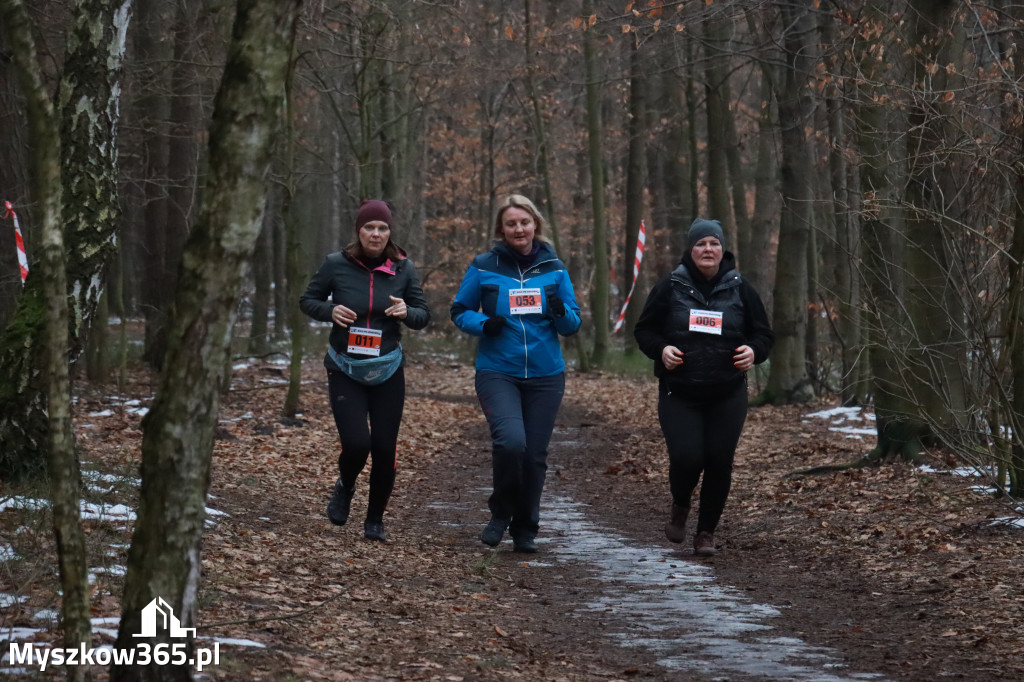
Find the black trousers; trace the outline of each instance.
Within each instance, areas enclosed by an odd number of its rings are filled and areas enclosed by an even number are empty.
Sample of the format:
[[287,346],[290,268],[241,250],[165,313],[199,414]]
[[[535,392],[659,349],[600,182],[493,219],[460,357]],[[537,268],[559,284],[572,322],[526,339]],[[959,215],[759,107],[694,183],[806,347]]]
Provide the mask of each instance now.
[[335,422],[340,437],[342,450],[338,459],[340,477],[345,488],[353,488],[368,459],[371,458],[370,486],[366,518],[370,521],[381,521],[394,486],[397,464],[397,439],[404,408],[405,392],[404,368],[399,368],[392,377],[377,386],[366,386],[351,379],[340,371],[328,371],[329,396]]
[[746,382],[740,382],[735,390],[718,399],[698,399],[674,395],[662,381],[659,391],[658,415],[668,451],[670,487],[674,504],[688,507],[695,489],[701,481],[700,502],[696,531],[714,532],[722,515],[729,492],[735,451],[744,424],[748,406]]

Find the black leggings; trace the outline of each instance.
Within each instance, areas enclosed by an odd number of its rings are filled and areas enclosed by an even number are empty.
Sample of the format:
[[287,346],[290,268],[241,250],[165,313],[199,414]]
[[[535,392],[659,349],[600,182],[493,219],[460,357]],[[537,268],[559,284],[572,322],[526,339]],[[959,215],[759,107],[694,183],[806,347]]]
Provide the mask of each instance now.
[[658,414],[668,451],[670,465],[669,472],[670,486],[674,504],[689,507],[692,495],[703,473],[697,531],[714,532],[722,514],[730,489],[734,454],[745,420],[747,409],[747,390],[745,382],[740,382],[737,389],[719,399],[708,400],[684,398],[669,392],[663,382],[659,390]]
[[394,485],[397,465],[397,438],[404,407],[405,389],[404,368],[399,368],[391,378],[376,386],[366,386],[351,379],[340,371],[328,371],[329,394],[333,415],[340,438],[342,450],[338,459],[340,477],[345,487],[354,488],[357,478],[371,456],[370,488],[366,519],[370,521],[381,521]]

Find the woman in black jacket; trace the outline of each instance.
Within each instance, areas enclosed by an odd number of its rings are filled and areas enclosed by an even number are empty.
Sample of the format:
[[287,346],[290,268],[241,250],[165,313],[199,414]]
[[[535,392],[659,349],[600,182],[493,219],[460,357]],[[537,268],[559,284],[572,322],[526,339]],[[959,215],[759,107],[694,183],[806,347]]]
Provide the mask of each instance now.
[[696,219],[688,230],[688,246],[679,265],[653,287],[633,332],[641,350],[654,361],[654,371],[659,380],[659,419],[669,455],[669,475],[673,504],[665,532],[668,539],[678,544],[685,539],[685,527],[692,495],[703,474],[694,549],[697,555],[709,556],[715,554],[714,534],[730,490],[733,459],[747,411],[747,370],[768,358],[774,339],[762,301],[753,287],[736,272],[734,255],[724,250],[724,233],[718,220]]
[[394,485],[397,462],[397,438],[405,401],[404,359],[400,342],[402,324],[414,330],[424,329],[431,317],[414,264],[391,239],[392,216],[388,203],[371,199],[360,206],[355,223],[358,238],[341,251],[328,255],[299,300],[302,311],[313,319],[333,324],[324,364],[328,374],[329,396],[342,448],[338,461],[339,474],[327,510],[330,521],[338,526],[347,523],[357,478],[370,456],[372,461],[364,535],[369,540],[386,541],[382,518]]

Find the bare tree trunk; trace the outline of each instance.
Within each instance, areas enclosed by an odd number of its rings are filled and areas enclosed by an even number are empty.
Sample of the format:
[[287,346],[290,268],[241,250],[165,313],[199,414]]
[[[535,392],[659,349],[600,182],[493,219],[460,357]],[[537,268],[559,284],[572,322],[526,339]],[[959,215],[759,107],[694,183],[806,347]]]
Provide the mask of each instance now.
[[162,66],[173,59],[173,44],[166,40],[167,27],[175,24],[177,13],[175,6],[157,2],[142,2],[139,8],[138,27],[134,40],[137,52],[137,61],[144,65],[138,75],[141,96],[136,104],[137,118],[145,123],[147,129],[141,140],[143,211],[140,239],[144,246],[141,250],[140,296],[145,322],[143,360],[158,369],[166,353],[167,329],[170,302],[166,294],[170,289],[168,223],[169,205],[168,190],[169,156],[170,78]]
[[908,147],[912,150],[906,197],[908,203],[907,230],[907,266],[908,272],[906,306],[914,339],[905,359],[908,369],[903,376],[928,426],[931,435],[956,434],[949,443],[959,442],[961,429],[967,425],[965,364],[967,355],[963,307],[948,251],[951,245],[947,216],[951,212],[944,184],[950,170],[941,148],[946,127],[951,124],[944,114],[942,98],[947,91],[956,89],[958,78],[949,75],[944,67],[932,71],[934,64],[946,65],[961,55],[963,30],[951,24],[958,3],[954,0],[913,0],[910,43],[921,47],[915,53],[914,82],[923,88],[909,106]]
[[805,402],[813,398],[813,391],[807,374],[805,358],[805,338],[807,331],[807,265],[809,238],[812,216],[811,208],[813,167],[805,127],[812,123],[813,103],[810,97],[808,77],[813,71],[814,30],[811,12],[812,0],[800,0],[791,4],[781,4],[780,9],[785,30],[783,35],[787,64],[783,77],[784,84],[777,96],[782,132],[782,191],[783,203],[774,294],[774,312],[773,323],[776,334],[766,399],[774,403]]
[[531,0],[524,0],[524,41],[527,85],[533,111],[533,123],[536,140],[536,152],[538,159],[538,171],[543,182],[546,208],[546,217],[556,252],[560,257],[567,258],[568,254],[562,251],[556,213],[555,198],[550,170],[549,155],[549,146],[544,119],[541,111],[540,98],[537,91],[533,53],[531,14]]
[[[26,99],[30,136],[35,152],[33,192],[40,206],[38,213],[41,224],[39,276],[43,298],[43,361],[46,383],[45,393],[48,422],[48,465],[50,476],[50,498],[63,596],[61,610],[64,646],[68,648],[91,647],[90,599],[85,539],[80,517],[80,472],[75,450],[71,418],[71,403],[68,355],[70,346],[68,334],[69,315],[63,234],[61,144],[56,115],[42,78],[28,14],[20,0],[1,0],[0,9]],[[67,675],[69,680],[85,680],[91,676],[86,666],[68,666]],[[80,15],[78,29],[91,21],[100,21],[96,16]]]
[[[648,81],[643,66],[644,55],[637,36],[633,36],[631,55],[629,138],[627,166],[625,236],[622,255],[622,290],[624,298],[628,293],[632,284],[639,227],[645,211],[644,189],[648,184],[646,176],[647,164],[647,101]],[[621,330],[627,354],[633,354],[638,352],[633,330],[643,304],[635,300],[626,310],[626,316]]]
[[[256,243],[252,262],[253,286],[250,299],[252,304],[248,342],[248,352],[255,356],[264,356],[269,350],[269,317],[271,297],[272,262],[272,247],[271,243],[275,211],[272,209],[267,211],[264,223]],[[273,203],[273,192],[268,192],[268,202]]]
[[[836,335],[840,346],[841,364],[841,381],[839,389],[842,403],[846,407],[858,404],[860,392],[860,370],[865,363],[859,361],[861,356],[860,339],[861,335],[860,314],[860,277],[855,264],[859,259],[859,236],[854,218],[853,194],[849,186],[849,172],[844,151],[847,143],[845,110],[835,83],[829,85],[825,99],[830,144],[828,151],[829,177],[832,196],[833,218],[835,229],[835,288],[833,294],[836,310]],[[831,44],[834,40],[831,17],[823,17],[819,24],[824,44]]]
[[[597,62],[594,45],[595,40],[592,26],[584,30],[584,56],[586,80],[586,103],[593,228],[594,277],[590,297],[592,319],[594,331],[592,362],[598,368],[602,367],[606,359],[609,342],[609,292],[610,282],[607,219],[605,212],[605,193],[601,138],[600,89]],[[584,0],[584,17],[594,15],[594,0]]]
[[[300,0],[239,0],[233,36],[210,130],[209,179],[198,222],[186,245],[164,371],[151,411],[145,418],[142,448],[142,482],[138,517],[129,554],[117,648],[133,649],[145,607],[159,596],[167,602],[185,627],[195,623],[202,537],[214,430],[218,413],[221,376],[237,311],[236,304],[262,223],[266,197],[266,177],[284,100],[286,82]],[[192,680],[191,666],[151,666],[113,667],[111,680]],[[169,643],[168,632],[157,632],[158,643]]]
[[759,125],[754,185],[754,210],[749,226],[749,239],[745,240],[747,252],[741,260],[741,268],[744,276],[762,296],[767,310],[773,310],[773,256],[771,246],[776,229],[775,217],[778,213],[778,200],[776,167],[775,163],[776,151],[775,131],[777,127],[773,119],[773,99],[770,81],[766,78],[762,87],[763,98],[768,104],[762,111]]
[[[894,457],[914,459],[920,450],[921,422],[914,416],[913,407],[903,388],[897,351],[905,342],[905,322],[899,309],[899,302],[903,295],[900,273],[894,265],[899,251],[895,215],[891,208],[894,177],[900,154],[895,150],[889,132],[890,122],[883,104],[883,88],[879,84],[886,66],[873,51],[865,49],[860,63],[862,82],[858,107],[857,147],[862,161],[861,182],[864,199],[861,211],[861,240],[866,299],[864,309],[871,314],[863,319],[868,326],[868,347],[872,378],[872,391],[876,412],[877,445],[870,455],[878,459]],[[866,29],[877,33],[882,41],[889,4],[883,0],[870,0],[863,19]]]
[[[59,88],[62,180],[65,184],[61,219],[67,242],[66,278],[73,322],[69,324],[68,357],[75,360],[82,352],[101,295],[105,270],[116,252],[115,243],[121,217],[117,186],[117,132],[119,104],[119,82],[131,3],[108,0],[93,2],[78,1],[73,13],[76,19]],[[30,277],[19,305],[15,322],[8,326],[0,343],[0,475],[31,475],[43,469],[45,443],[48,437],[43,381],[37,350],[44,327],[45,283],[35,283],[36,277]]]
[[[1008,341],[1012,382],[1010,432],[1011,437],[1009,469],[1010,479],[1009,493],[1019,499],[1024,497],[1024,136],[1017,125],[1012,125],[1017,137],[1018,171],[1014,179],[1016,183],[1013,205],[1014,215],[1011,251],[1008,258],[1010,275],[1007,319]],[[1017,5],[1010,11],[1018,23],[1024,21],[1024,7]],[[1016,63],[1016,75],[1019,83],[1024,76],[1024,64],[1019,59]]]
[[[297,178],[296,167],[296,113],[294,105],[294,82],[296,63],[293,55],[288,75],[286,89],[287,96],[284,123],[285,141],[283,146],[284,160],[284,180],[282,190],[281,214],[284,221],[285,242],[287,269],[287,316],[291,332],[291,346],[289,370],[289,386],[282,409],[284,418],[293,419],[299,411],[305,340],[308,334],[308,325],[298,303],[305,271],[304,265],[305,261],[295,200]],[[279,310],[277,315],[284,316],[284,312]]]
[[705,77],[707,144],[707,167],[708,217],[721,221],[730,250],[735,248],[737,235],[730,197],[728,167],[724,122],[728,114],[727,70],[723,68],[726,58],[728,42],[728,28],[724,19],[716,18],[705,22]]

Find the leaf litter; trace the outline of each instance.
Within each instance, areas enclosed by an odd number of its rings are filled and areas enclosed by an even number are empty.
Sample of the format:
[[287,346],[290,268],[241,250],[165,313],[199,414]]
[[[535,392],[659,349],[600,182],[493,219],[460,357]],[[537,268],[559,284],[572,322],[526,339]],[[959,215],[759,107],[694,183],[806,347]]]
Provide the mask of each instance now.
[[[475,399],[471,366],[410,361],[406,409],[398,446],[399,474],[387,517],[388,544],[362,540],[368,470],[360,480],[349,525],[335,528],[326,520],[325,507],[336,474],[337,436],[327,404],[322,366],[307,364],[299,419],[280,419],[286,385],[261,381],[278,370],[251,363],[240,369],[224,399],[213,459],[210,509],[218,512],[204,537],[199,635],[223,639],[222,664],[203,672],[216,680],[579,680],[676,679],[647,651],[616,646],[601,615],[578,609],[594,586],[587,567],[559,564],[554,580],[544,549],[529,560],[506,549],[489,550],[476,539],[486,517],[490,453],[485,423]],[[846,666],[895,679],[1021,679],[1024,675],[1024,600],[1018,587],[1024,530],[990,521],[1014,515],[1006,503],[971,488],[969,480],[896,464],[803,477],[789,475],[802,468],[853,461],[872,447],[872,438],[853,439],[808,414],[831,405],[752,408],[738,452],[732,494],[716,537],[721,551],[707,563],[718,580],[779,609],[778,632],[839,651]],[[655,383],[595,374],[570,374],[558,428],[570,446],[552,452],[548,476],[587,508],[588,517],[640,543],[668,546],[661,532],[669,506],[666,456],[657,423]],[[104,500],[135,508],[142,410],[107,409],[113,404],[148,404],[154,381],[141,374],[115,403],[101,386],[81,385],[75,430],[87,467],[126,482]],[[39,628],[57,642],[52,622],[42,627],[31,616],[57,607],[54,549],[46,525],[24,526],[26,510],[8,509],[0,515],[0,530],[19,561],[4,564],[0,594],[6,594],[0,624],[4,630]],[[130,530],[98,523],[90,527],[93,563],[123,566]],[[94,616],[116,618],[123,575],[110,571],[95,576]],[[949,469],[942,453],[927,453],[934,470]],[[684,543],[679,560],[698,561]]]

